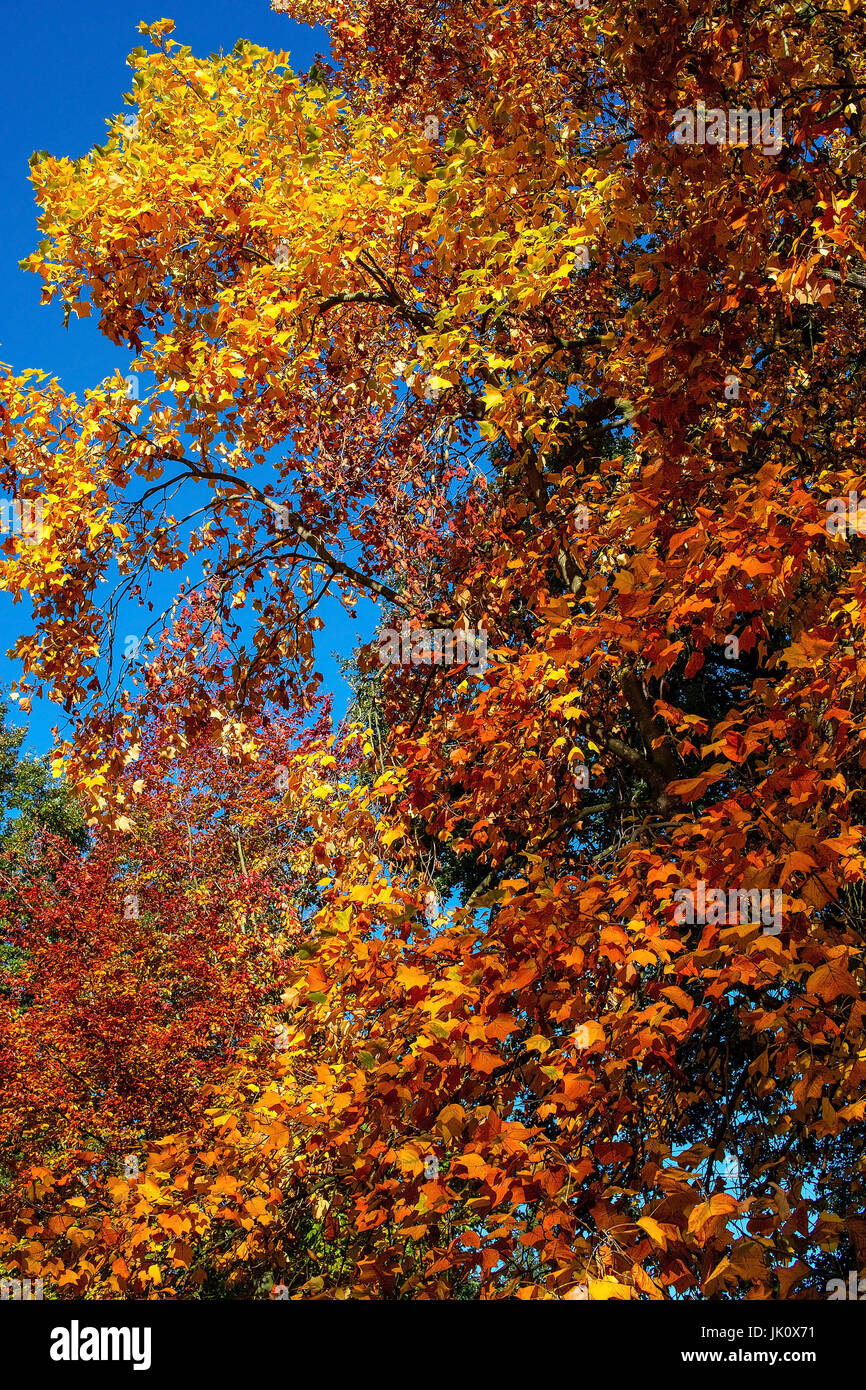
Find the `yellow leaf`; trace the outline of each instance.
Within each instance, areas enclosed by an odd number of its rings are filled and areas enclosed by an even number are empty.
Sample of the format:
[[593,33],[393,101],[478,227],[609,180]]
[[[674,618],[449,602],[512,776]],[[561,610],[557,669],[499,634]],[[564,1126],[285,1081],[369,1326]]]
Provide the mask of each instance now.
[[589,1278],[589,1300],[594,1301],[607,1301],[611,1300],[626,1301],[631,1300],[632,1294],[631,1287],[609,1278],[599,1279]]
[[667,1250],[667,1239],[660,1225],[652,1217],[643,1217],[638,1220],[637,1225],[641,1228],[649,1235],[653,1242],[659,1245],[663,1250]]
[[465,1124],[466,1117],[464,1108],[457,1103],[446,1106],[439,1114],[436,1123],[437,1127],[449,1138],[453,1140],[458,1136]]
[[806,983],[807,990],[820,998],[826,1003],[830,1003],[840,995],[856,997],[858,992],[857,985],[842,959],[828,962],[817,968],[809,977]]
[[469,1177],[481,1178],[487,1175],[488,1166],[482,1155],[475,1153],[468,1153],[458,1157],[454,1161],[454,1167],[464,1169]]
[[407,990],[424,986],[428,983],[428,977],[420,970],[414,967],[400,966],[396,973],[397,981]]

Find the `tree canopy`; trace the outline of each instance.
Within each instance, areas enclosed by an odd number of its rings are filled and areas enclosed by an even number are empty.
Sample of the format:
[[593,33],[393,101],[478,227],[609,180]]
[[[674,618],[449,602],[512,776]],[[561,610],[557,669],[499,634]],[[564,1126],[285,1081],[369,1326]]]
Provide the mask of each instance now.
[[[48,691],[74,728],[55,758],[88,814],[94,844],[52,858],[53,894],[33,893],[14,927],[17,985],[3,992],[20,1046],[11,1073],[26,1119],[10,1133],[0,1257],[70,1296],[185,1298],[284,1285],[294,1298],[824,1298],[827,1280],[864,1264],[864,693],[866,252],[866,21],[858,3],[595,4],[280,0],[294,18],[328,25],[332,52],[305,75],[250,42],[203,59],[173,40],[171,20],[142,26],[150,45],[131,54],[136,127],[114,120],[107,143],[78,161],[40,155],[31,170],[45,239],[26,263],[67,317],[93,315],[110,341],[133,351],[132,388],[118,376],[75,398],[42,374],[4,369],[0,482],[10,495],[44,500],[40,541],[6,537],[2,585],[32,602],[18,702]],[[412,659],[383,663],[377,635],[347,654],[355,703],[333,730],[321,708],[315,644],[326,596],[354,614],[361,596],[378,603],[382,628],[410,635]],[[122,622],[173,574],[177,598],[121,658]],[[423,633],[484,634],[485,660],[432,661]],[[52,1072],[28,1100],[44,1018],[78,1092]],[[124,1143],[136,1148],[140,1176],[79,1177]],[[773,903],[773,915],[731,914],[731,894]],[[675,136],[680,112],[694,113],[702,142]],[[148,907],[124,917],[124,894]]]

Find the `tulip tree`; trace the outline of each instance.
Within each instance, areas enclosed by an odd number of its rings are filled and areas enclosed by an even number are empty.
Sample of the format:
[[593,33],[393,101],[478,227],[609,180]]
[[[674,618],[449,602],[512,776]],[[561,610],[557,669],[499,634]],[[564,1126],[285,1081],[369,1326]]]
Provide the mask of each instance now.
[[[42,156],[32,169],[46,239],[27,263],[68,317],[88,314],[131,359],[138,399],[115,377],[75,400],[55,381],[7,370],[0,453],[4,487],[45,501],[41,543],[8,540],[4,584],[32,599],[33,629],[17,643],[23,702],[46,688],[74,719],[62,763],[107,836],[134,836],[152,788],[189,746],[222,749],[247,769],[251,806],[272,709],[306,715],[317,697],[315,642],[326,594],[353,613],[362,595],[380,605],[383,627],[485,632],[487,664],[382,664],[375,640],[357,651],[353,717],[312,752],[317,786],[297,804],[318,870],[304,946],[286,946],[285,1047],[268,1051],[266,1026],[210,1068],[208,1114],[150,1144],[143,1187],[111,1179],[97,1204],[70,1210],[58,1168],[44,1165],[6,1215],[6,1257],[80,1295],[194,1297],[207,1250],[242,1290],[281,1277],[294,1297],[824,1298],[827,1280],[863,1266],[864,900],[864,492],[866,26],[861,5],[624,3],[404,4],[397,20],[370,0],[288,0],[295,18],[329,25],[332,59],[298,78],[285,57],[241,42],[230,56],[194,57],[160,20],[131,58],[137,134],[115,121],[107,144],[77,162]],[[121,599],[193,567],[204,595],[179,644],[169,615],[135,694],[117,695],[109,675]],[[781,896],[778,917],[744,920],[718,905],[748,892]],[[701,113],[695,129],[726,138],[686,143],[682,111]]]

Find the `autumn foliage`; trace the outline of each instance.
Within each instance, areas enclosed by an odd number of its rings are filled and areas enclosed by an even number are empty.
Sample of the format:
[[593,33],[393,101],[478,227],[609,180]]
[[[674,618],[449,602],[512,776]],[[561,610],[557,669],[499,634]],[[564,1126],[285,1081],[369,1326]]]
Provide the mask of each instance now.
[[[294,17],[330,26],[331,59],[298,78],[281,55],[240,43],[231,55],[196,59],[159,20],[132,58],[138,135],[115,122],[108,143],[77,162],[43,156],[32,167],[45,241],[27,263],[66,315],[94,315],[108,339],[133,353],[140,400],[109,379],[77,400],[40,375],[5,371],[0,478],[9,495],[44,497],[44,535],[37,546],[7,537],[2,584],[33,602],[18,700],[47,689],[75,722],[56,758],[92,818],[85,850],[43,839],[34,870],[7,883],[2,1211],[0,1261],[43,1277],[56,1297],[256,1297],[281,1284],[296,1298],[824,1298],[827,1281],[866,1264],[864,1202],[866,838],[866,526],[829,527],[830,504],[866,490],[865,18],[861,5],[568,4],[291,0]],[[353,653],[350,715],[332,730],[320,705],[315,643],[326,593],[352,616],[362,595],[379,602],[383,626],[485,630],[488,665],[381,665],[375,640]],[[699,105],[782,111],[783,149],[673,142],[674,113]],[[119,606],[176,573],[178,597],[123,689],[117,689]],[[782,925],[678,915],[677,890],[780,890]],[[134,1150],[141,1175],[128,1181],[100,1159]]]

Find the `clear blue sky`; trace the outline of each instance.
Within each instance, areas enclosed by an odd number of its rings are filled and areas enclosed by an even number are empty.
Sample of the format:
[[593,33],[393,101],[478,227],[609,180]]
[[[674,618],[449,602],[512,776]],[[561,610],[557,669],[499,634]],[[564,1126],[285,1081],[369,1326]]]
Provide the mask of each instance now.
[[[125,111],[123,93],[131,90],[131,71],[125,62],[129,51],[146,42],[137,31],[137,23],[170,16],[176,23],[174,39],[204,57],[219,50],[230,51],[239,38],[288,52],[296,72],[309,68],[317,52],[328,52],[326,31],[298,25],[286,16],[269,11],[267,0],[128,0],[81,0],[74,6],[59,0],[39,0],[5,7],[1,63],[5,96],[0,113],[0,163],[5,210],[0,227],[0,359],[17,369],[36,366],[59,378],[66,389],[78,392],[120,368],[125,375],[131,357],[100,336],[94,319],[72,319],[66,331],[57,305],[39,308],[40,280],[19,268],[18,262],[33,251],[38,243],[37,209],[28,175],[28,160],[36,149],[60,156],[78,157],[106,138],[106,120]],[[362,622],[365,638],[371,629],[372,606],[359,606],[359,625],[349,623],[336,603],[327,605],[326,628],[319,636],[318,653],[327,688],[335,693],[335,716],[343,713],[346,692],[330,653],[350,654]],[[17,635],[28,628],[29,605],[0,592],[0,686],[5,687],[21,672],[4,654]],[[27,747],[40,753],[51,747],[51,727],[65,728],[62,709],[48,701],[34,702]]]

